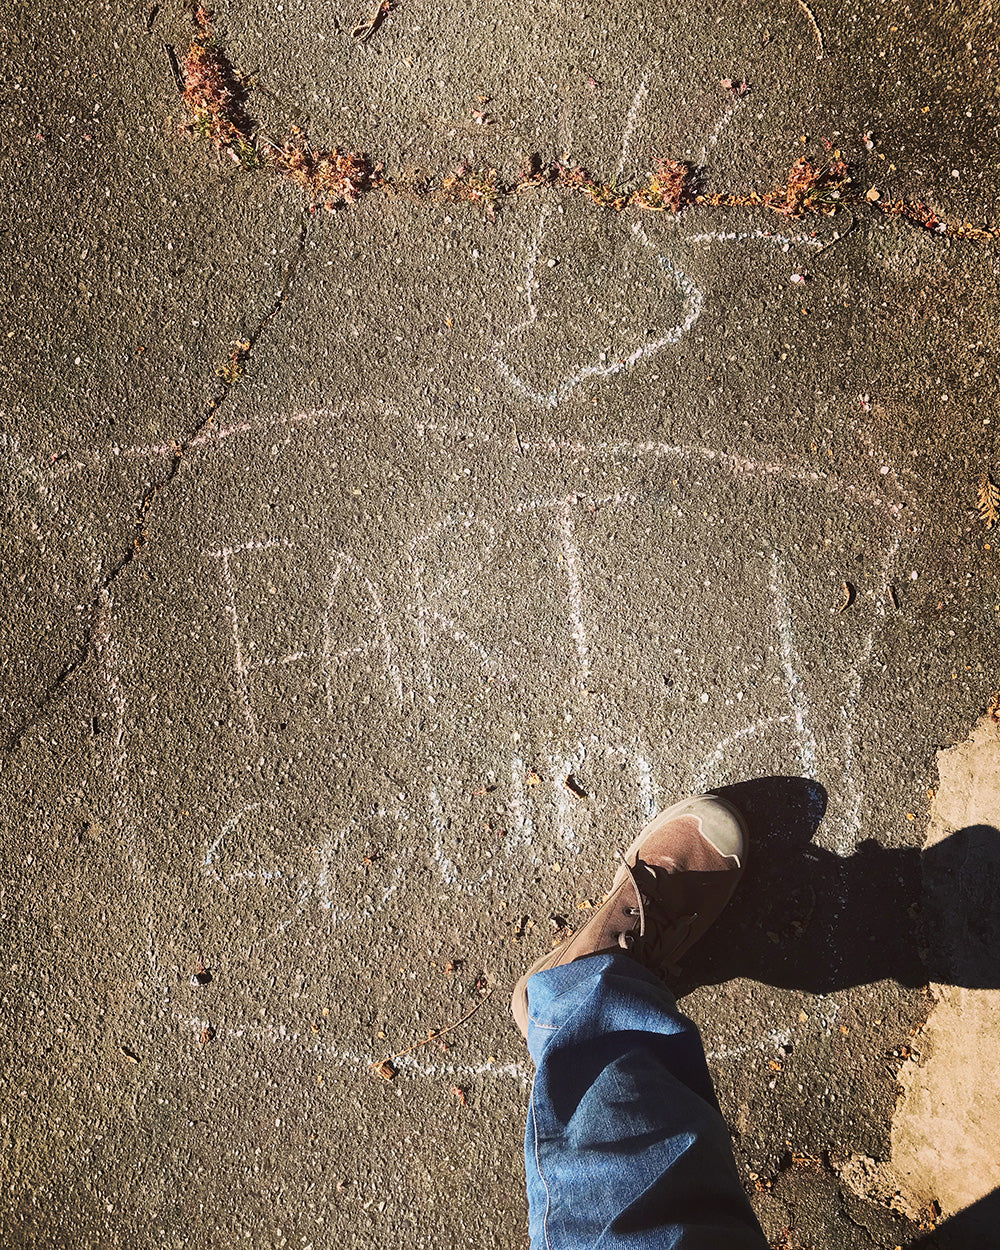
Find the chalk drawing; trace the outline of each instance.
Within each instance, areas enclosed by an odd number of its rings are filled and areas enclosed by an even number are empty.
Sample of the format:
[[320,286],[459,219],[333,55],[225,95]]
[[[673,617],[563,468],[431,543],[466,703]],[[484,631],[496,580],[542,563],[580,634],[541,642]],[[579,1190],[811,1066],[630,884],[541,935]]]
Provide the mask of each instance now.
[[781,580],[778,553],[772,553],[769,582],[775,610],[775,623],[779,638],[782,669],[785,676],[796,732],[799,754],[802,766],[810,777],[815,776],[818,756],[816,742],[809,721],[809,706],[803,683],[796,667],[797,661],[790,610],[786,594]]
[[[586,443],[571,439],[540,438],[532,442],[521,439],[525,449],[556,455],[568,454],[581,459],[609,459],[650,457],[657,459],[699,460],[718,465],[734,476],[761,477],[782,477],[808,484],[828,486],[852,497],[856,497],[898,519],[904,506],[916,504],[915,496],[901,485],[891,465],[879,465],[876,485],[867,487],[844,481],[835,473],[785,461],[766,461],[695,444],[672,444],[655,441],[626,441]],[[887,499],[883,486],[889,483],[899,497],[898,501]]]
[[780,1030],[770,1030],[762,1037],[751,1043],[740,1044],[735,1046],[719,1046],[706,1049],[706,1059],[710,1062],[727,1062],[742,1058],[751,1053],[787,1053],[786,1048],[792,1043],[793,1035],[791,1028]]
[[614,181],[618,180],[622,174],[628,154],[632,137],[640,109],[648,94],[648,85],[649,77],[648,72],[644,77],[633,99],[627,118],[622,137],[620,156],[615,170]]
[[[355,1069],[370,1077],[372,1065],[380,1062],[384,1056],[376,1055],[338,1043],[330,1042],[310,1031],[305,1033],[284,1024],[266,1023],[247,1023],[239,1025],[219,1025],[217,1035],[230,1041],[261,1040],[273,1046],[295,1046],[338,1065]],[[472,1063],[436,1062],[412,1052],[393,1059],[393,1066],[400,1070],[435,1079],[447,1077],[455,1081],[480,1078],[516,1081],[530,1087],[533,1072],[526,1063],[514,1062],[505,1064],[484,1062]],[[209,1022],[178,1011],[175,1018],[179,1027],[196,1039]]]
[[[281,415],[262,420],[243,422],[229,426],[221,427],[210,425],[204,430],[187,441],[183,446],[187,449],[194,449],[220,443],[237,435],[262,432],[270,429],[316,423],[317,415],[311,412],[299,412],[291,415]],[[178,454],[181,444],[173,439],[155,444],[126,446],[114,445],[110,448],[110,455],[133,459],[171,458]]]
[[[544,207],[528,256],[526,297],[528,306],[528,317],[494,345],[495,364],[501,375],[514,390],[540,406],[554,408],[578,386],[590,379],[608,377],[628,369],[678,343],[697,321],[702,311],[703,297],[695,283],[665,256],[657,255],[656,260],[661,270],[670,276],[683,303],[681,320],[652,342],[643,342],[630,353],[596,360],[569,374],[548,391],[539,390],[529,384],[508,362],[506,355],[511,340],[529,330],[538,320],[536,297],[538,286],[536,270],[539,243],[546,216]],[[651,244],[637,223],[632,225],[632,232],[645,248],[651,249]]]
[[250,670],[244,655],[242,634],[237,606],[235,585],[231,565],[233,557],[239,554],[269,550],[278,547],[288,547],[292,545],[286,538],[252,542],[235,547],[223,547],[205,554],[220,561],[223,585],[228,602],[223,606],[230,619],[234,657],[234,667],[238,692],[248,729],[253,737],[257,737],[257,721],[250,702],[247,683],[247,677]]
[[261,803],[254,803],[244,807],[224,824],[218,836],[208,848],[202,865],[206,867],[211,866],[226,836],[242,819],[248,813],[259,809]]
[[[397,708],[402,708],[404,698],[401,672],[395,657],[395,649],[383,600],[370,578],[360,567],[355,558],[341,549],[330,557],[335,560],[335,568],[328,590],[322,630],[322,655],[325,689],[328,714],[333,718],[334,710],[332,678],[335,666],[341,660],[358,656],[379,649],[384,661],[386,675],[396,699]],[[333,648],[333,622],[336,617],[337,593],[345,568],[349,568],[363,587],[369,601],[375,628],[374,636],[363,643],[351,645],[335,652]]]
[[748,96],[736,97],[726,108],[725,108],[702,150],[702,164],[707,161],[708,149],[716,147],[722,134],[729,125],[736,114],[744,108],[748,102]]
[[729,761],[734,748],[747,741],[755,741],[775,724],[787,724],[792,719],[787,714],[775,717],[766,717],[744,726],[721,740],[703,761],[695,776],[694,791],[704,792],[722,783],[715,777],[715,770],[720,763]]
[[[703,295],[693,279],[665,255],[657,254],[658,265],[671,275],[684,302],[682,320],[653,342],[643,342],[630,353],[614,354],[595,346],[593,360],[568,374],[549,389],[531,384],[524,375],[523,365],[515,365],[509,358],[513,343],[539,322],[537,299],[539,280],[537,266],[540,246],[549,215],[548,206],[544,206],[526,255],[526,286],[527,317],[494,344],[494,362],[499,374],[512,389],[525,399],[541,407],[555,408],[582,383],[631,370],[640,363],[677,344],[698,320],[704,305]],[[826,245],[823,240],[783,235],[757,229],[743,232],[734,231],[700,232],[692,235],[685,241],[697,243],[777,242],[786,250],[793,246],[820,248]],[[613,181],[622,176],[641,107],[648,94],[648,73],[636,91],[623,128],[620,152]],[[702,161],[707,160],[708,149],[716,146],[724,130],[748,101],[741,96],[727,106],[703,148]],[[649,252],[656,251],[639,223],[632,223],[631,232]]]
[[828,246],[829,240],[817,239],[805,236],[794,237],[760,229],[741,232],[729,231],[706,232],[685,236],[685,243],[718,243],[756,241],[773,242],[781,245],[783,251],[787,251],[792,247],[822,248]]
[[579,801],[573,796],[565,783],[570,774],[575,774],[581,770],[587,755],[587,744],[581,741],[572,753],[563,755],[547,754],[547,775],[549,779],[548,789],[555,806],[557,835],[564,847],[572,852],[579,852],[580,843],[575,824],[573,805]]
[[519,755],[515,754],[511,756],[510,773],[510,788],[507,850],[532,846],[535,826],[528,810],[526,792],[527,770],[524,761]]
[[574,534],[573,499],[567,499],[555,505],[555,519],[566,574],[569,604],[569,629],[575,645],[579,667],[578,683],[581,689],[585,689],[590,672],[587,635],[583,620],[583,599],[579,553]]

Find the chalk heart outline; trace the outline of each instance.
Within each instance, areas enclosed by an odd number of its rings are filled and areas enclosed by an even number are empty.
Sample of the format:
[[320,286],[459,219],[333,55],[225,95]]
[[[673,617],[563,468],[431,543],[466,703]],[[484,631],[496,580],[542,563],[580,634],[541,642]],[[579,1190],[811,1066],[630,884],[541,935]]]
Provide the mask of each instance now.
[[[595,219],[588,238],[592,243],[599,234],[614,245],[619,230],[625,244],[638,250],[646,280],[637,286],[619,285],[617,299],[594,304],[593,289],[586,286],[584,274],[591,268],[574,262],[571,255],[579,248],[580,236],[566,235],[564,249],[551,240],[555,231],[548,225],[549,211],[544,209],[526,259],[527,318],[513,328],[495,345],[495,363],[501,376],[513,390],[540,407],[555,408],[581,384],[624,372],[677,344],[699,319],[704,305],[703,294],[691,278],[655,248],[637,222],[625,232],[615,218]],[[557,299],[567,285],[567,274],[580,285],[570,319],[563,315],[565,300]],[[564,258],[542,257],[542,244],[549,237],[548,250],[564,251]],[[609,284],[609,295],[614,295],[616,283]],[[614,342],[610,341],[609,327],[614,327]],[[635,296],[639,289],[643,303]],[[576,353],[578,360],[566,359]]]

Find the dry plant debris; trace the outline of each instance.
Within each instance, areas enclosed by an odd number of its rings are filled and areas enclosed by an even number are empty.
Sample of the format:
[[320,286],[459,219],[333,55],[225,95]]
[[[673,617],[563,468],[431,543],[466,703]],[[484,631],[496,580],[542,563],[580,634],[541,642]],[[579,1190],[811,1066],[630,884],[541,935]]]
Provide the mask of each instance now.
[[370,1066],[374,1073],[390,1081],[398,1073],[393,1061],[430,1042],[437,1040],[459,1027],[472,1017],[492,994],[492,990],[487,990],[479,1001],[463,1016],[455,1022],[440,1029],[433,1029],[428,1031],[427,1037],[416,1042],[393,1055],[374,1062]]
[[357,24],[351,32],[351,36],[357,43],[362,44],[368,40],[379,28],[385,19],[395,6],[393,0],[380,0],[371,17]]
[[723,207],[766,207],[785,216],[798,218],[817,211],[829,215],[843,205],[851,180],[848,166],[838,153],[825,163],[817,165],[805,158],[798,159],[791,168],[785,185],[763,196],[753,192],[745,195],[720,193],[696,197],[698,203]]
[[199,28],[183,61],[183,101],[191,117],[190,130],[201,137],[208,139],[218,148],[228,150],[236,161],[248,166],[259,164],[259,154],[252,136],[252,125],[246,109],[248,94],[247,82],[236,73],[212,32],[210,24],[211,14],[199,7],[194,18]]
[[341,153],[338,149],[313,151],[301,131],[293,127],[293,139],[271,153],[274,166],[293,184],[309,193],[313,204],[321,204],[329,209],[345,204],[354,204],[371,185],[372,171],[364,157],[354,153]]
[[[604,182],[583,168],[531,156],[522,176],[507,184],[495,168],[475,169],[465,163],[436,186],[425,179],[391,179],[359,153],[312,149],[301,132],[292,127],[292,138],[280,146],[258,134],[246,108],[251,83],[234,69],[213,32],[210,12],[200,6],[194,13],[197,31],[183,62],[183,99],[190,118],[187,130],[204,137],[245,167],[262,164],[261,138],[270,150],[270,164],[283,178],[309,194],[313,204],[333,208],[354,203],[371,190],[404,195],[424,203],[473,203],[492,220],[502,199],[547,185],[582,194],[597,206],[619,212],[631,208],[675,214],[690,206],[764,208],[797,219],[813,213],[833,214],[842,206],[864,204],[888,214],[905,218],[921,228],[952,237],[981,241],[1000,239],[1000,228],[945,219],[923,204],[898,200],[882,201],[874,188],[865,195],[851,192],[852,177],[846,160],[824,139],[830,158],[818,163],[802,157],[792,165],[785,184],[771,192],[721,192],[695,195],[692,185],[693,171],[687,163],[664,158],[645,182],[630,187]],[[375,31],[394,6],[394,0],[381,0],[371,19],[355,28],[354,37],[361,43]],[[798,0],[813,25],[822,56],[822,36],[807,5]],[[747,87],[725,78],[721,83],[740,96]],[[484,124],[493,119],[483,112],[473,118]]]
[[[230,387],[236,385],[245,376],[245,364],[249,357],[252,345],[249,340],[237,340],[234,344],[226,363],[217,368],[216,373]],[[195,976],[206,975],[205,970],[202,965],[201,972]]]
[[987,530],[991,530],[1000,518],[1000,490],[988,472],[984,472],[979,479],[977,498],[977,510]]

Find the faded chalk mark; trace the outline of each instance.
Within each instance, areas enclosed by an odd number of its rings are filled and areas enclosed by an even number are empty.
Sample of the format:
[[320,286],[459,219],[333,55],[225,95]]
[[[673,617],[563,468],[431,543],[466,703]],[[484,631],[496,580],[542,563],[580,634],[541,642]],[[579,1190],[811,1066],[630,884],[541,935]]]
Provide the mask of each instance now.
[[621,177],[628,155],[633,134],[641,107],[648,94],[649,73],[644,76],[633,100],[627,118],[622,137],[621,150],[614,177],[615,183]]
[[[527,259],[527,299],[529,310],[528,318],[495,344],[495,364],[500,374],[515,391],[540,406],[554,408],[578,386],[591,379],[607,377],[629,370],[639,363],[676,344],[692,327],[700,316],[703,306],[703,295],[690,277],[677,267],[665,255],[656,256],[660,267],[670,275],[683,303],[683,316],[680,322],[652,342],[644,343],[629,354],[589,363],[568,376],[547,392],[534,389],[509,365],[503,353],[514,336],[525,331],[538,321],[538,312],[535,300],[538,283],[536,271],[539,242],[545,218],[543,214]],[[651,248],[649,239],[638,225],[634,224],[631,230],[646,248]]]
[[773,242],[782,245],[784,251],[794,246],[822,248],[828,245],[829,240],[817,239],[802,236],[794,237],[758,229],[746,232],[724,231],[707,232],[686,236],[685,243],[717,243],[755,241]]
[[227,835],[246,814],[256,810],[262,805],[258,802],[244,807],[234,816],[224,824],[218,836],[208,849],[203,862],[204,867],[211,866],[215,857]]
[[775,717],[767,717],[745,726],[721,740],[705,759],[696,775],[694,787],[698,792],[703,792],[719,782],[713,782],[713,771],[736,746],[746,740],[756,741],[765,730],[776,724],[787,724],[791,718],[788,714]]
[[795,726],[800,762],[809,777],[815,776],[818,755],[816,742],[809,721],[809,705],[802,680],[796,668],[797,662],[789,603],[781,579],[777,553],[772,553],[770,573],[770,587],[775,610],[775,623],[779,637],[782,668],[784,673]]
[[590,674],[589,645],[583,619],[583,597],[579,551],[574,532],[573,498],[561,501],[554,514],[566,574],[569,608],[569,630],[575,646],[578,663],[578,686],[585,690]]

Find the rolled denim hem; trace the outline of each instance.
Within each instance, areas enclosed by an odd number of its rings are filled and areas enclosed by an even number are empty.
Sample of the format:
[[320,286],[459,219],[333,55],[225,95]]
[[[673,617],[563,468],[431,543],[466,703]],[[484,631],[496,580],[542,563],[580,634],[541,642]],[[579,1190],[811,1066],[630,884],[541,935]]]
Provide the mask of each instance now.
[[628,956],[597,955],[535,974],[528,982],[529,1050],[537,1066],[524,1141],[532,1250],[657,1250],[668,1246],[690,1250],[766,1250],[766,1242],[739,1181],[727,1128],[720,1114],[696,1025],[679,1011],[670,990],[654,975]]

